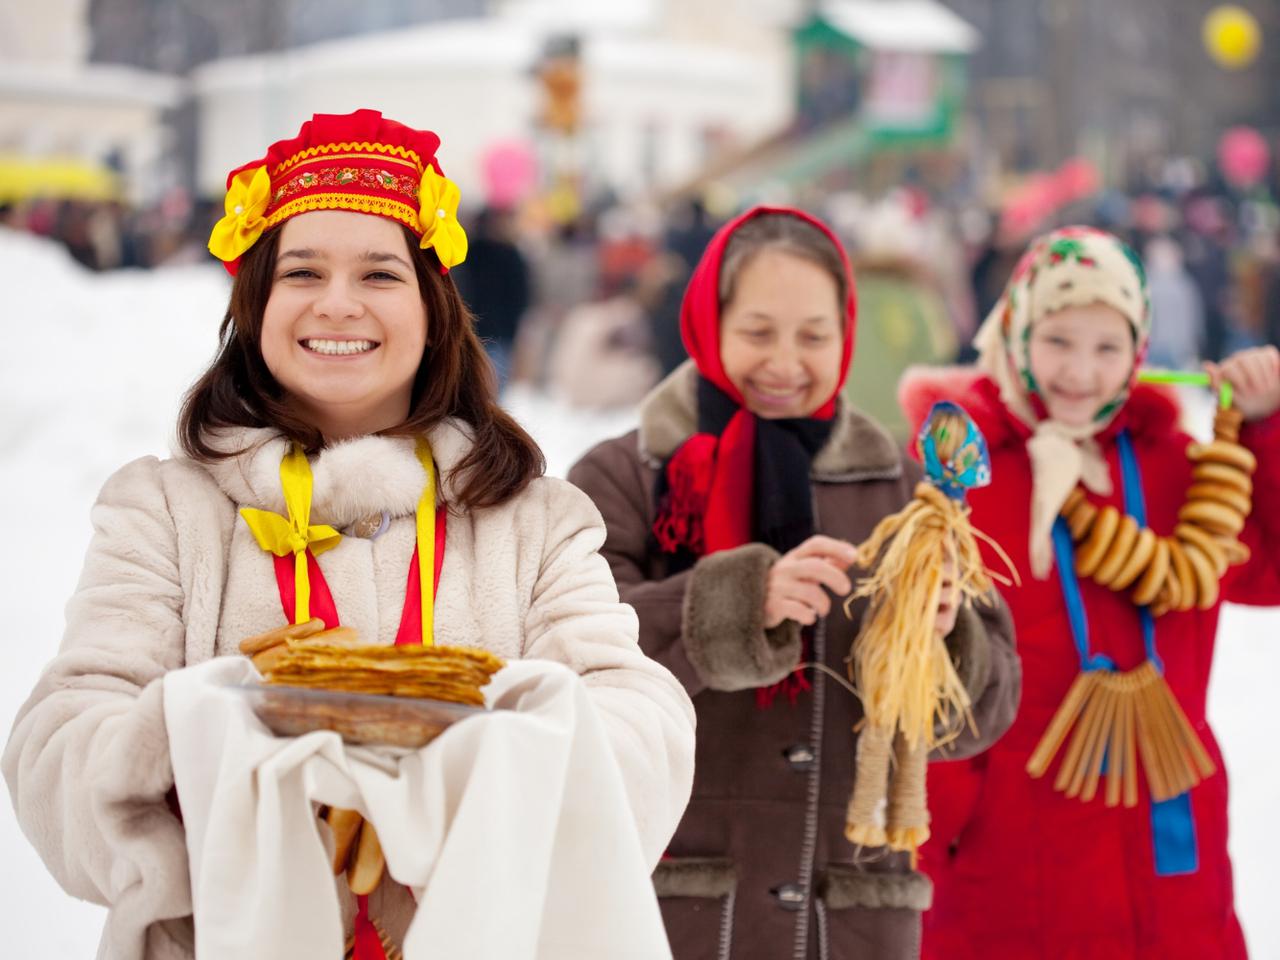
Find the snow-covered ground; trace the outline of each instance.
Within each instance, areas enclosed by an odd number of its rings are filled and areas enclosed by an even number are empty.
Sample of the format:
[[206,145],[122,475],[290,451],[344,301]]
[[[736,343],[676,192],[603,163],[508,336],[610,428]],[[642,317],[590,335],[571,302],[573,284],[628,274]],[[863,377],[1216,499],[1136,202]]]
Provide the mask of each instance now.
[[[89,508],[105,477],[129,459],[167,452],[180,396],[211,356],[228,289],[227,276],[216,266],[94,276],[80,270],[54,246],[0,229],[0,276],[6,289],[4,330],[7,347],[0,356],[0,501],[10,504],[5,526],[6,549],[0,552],[0,608],[8,624],[0,682],[0,735],[6,736],[13,716],[58,645],[64,604],[73,590],[90,533]],[[1274,677],[1280,676],[1280,612],[1229,608],[1224,616],[1210,697],[1210,714],[1222,742],[1233,781],[1232,817],[1238,905],[1254,956],[1280,958],[1280,917],[1269,902],[1268,868],[1279,848],[1274,817],[1280,802],[1280,766],[1275,763]],[[80,960],[95,953],[103,909],[71,899],[53,882],[0,799],[0,911],[8,955]],[[544,447],[552,474],[561,475],[591,444],[632,427],[634,414],[583,412],[527,390],[509,393],[506,404]]]

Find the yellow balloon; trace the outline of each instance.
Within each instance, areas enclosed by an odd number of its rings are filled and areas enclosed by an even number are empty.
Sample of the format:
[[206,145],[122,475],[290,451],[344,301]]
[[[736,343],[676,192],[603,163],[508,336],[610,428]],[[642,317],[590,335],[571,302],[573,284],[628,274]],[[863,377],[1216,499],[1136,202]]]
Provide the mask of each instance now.
[[1203,24],[1203,39],[1207,50],[1218,64],[1228,69],[1241,69],[1249,65],[1256,57],[1261,46],[1261,31],[1257,20],[1247,9],[1234,5],[1221,5],[1210,11]]

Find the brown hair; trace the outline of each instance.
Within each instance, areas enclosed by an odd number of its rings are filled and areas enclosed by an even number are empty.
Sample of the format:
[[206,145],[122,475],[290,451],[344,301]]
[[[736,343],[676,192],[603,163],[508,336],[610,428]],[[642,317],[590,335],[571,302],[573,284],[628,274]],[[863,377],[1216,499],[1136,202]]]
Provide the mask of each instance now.
[[[470,508],[494,506],[508,500],[545,471],[545,459],[533,439],[498,405],[496,376],[474,328],[474,320],[449,276],[442,276],[435,252],[419,248],[416,235],[403,230],[429,320],[428,342],[414,379],[408,419],[381,434],[392,436],[419,436],[447,418],[456,418],[472,426],[474,446],[453,471],[465,480],[458,485],[460,505]],[[324,441],[317,427],[299,417],[263,359],[260,346],[264,311],[271,292],[281,226],[266,231],[241,260],[219,334],[219,348],[213,363],[185,395],[177,429],[182,450],[193,459],[209,463],[244,452],[219,450],[210,444],[209,431],[229,427],[269,427],[301,445],[310,454],[322,449]]]
[[807,221],[785,213],[769,212],[752,217],[735,230],[725,246],[719,274],[719,301],[722,310],[732,301],[739,273],[758,254],[768,249],[778,250],[804,259],[829,272],[836,282],[841,320],[845,321],[845,306],[848,295],[848,278],[841,252],[824,232]]

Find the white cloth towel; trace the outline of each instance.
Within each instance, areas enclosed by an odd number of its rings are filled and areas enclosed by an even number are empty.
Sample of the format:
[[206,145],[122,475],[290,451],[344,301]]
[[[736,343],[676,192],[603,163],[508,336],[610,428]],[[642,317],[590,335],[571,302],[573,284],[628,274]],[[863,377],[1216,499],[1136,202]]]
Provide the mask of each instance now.
[[391,876],[412,889],[419,905],[403,945],[406,960],[459,956],[513,960],[670,958],[671,954],[621,777],[602,726],[580,679],[563,665],[542,661],[512,662],[485,688],[489,705],[507,708],[459,721],[428,746],[415,751],[349,746],[328,730],[290,739],[273,737],[231,685],[258,679],[248,660],[229,656],[171,673],[164,680],[165,716],[190,857],[197,957],[278,960],[341,960],[344,938],[334,881],[312,804],[320,803],[359,810],[377,828]]

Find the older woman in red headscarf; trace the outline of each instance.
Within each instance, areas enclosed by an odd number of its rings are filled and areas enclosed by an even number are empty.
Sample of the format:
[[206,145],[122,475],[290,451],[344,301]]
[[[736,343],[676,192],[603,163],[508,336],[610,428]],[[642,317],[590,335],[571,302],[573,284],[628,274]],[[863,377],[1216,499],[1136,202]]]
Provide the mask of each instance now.
[[[604,549],[623,597],[639,613],[642,648],[678,676],[695,700],[698,728],[694,798],[655,878],[676,959],[865,956],[891,959],[919,956],[920,912],[930,904],[931,886],[903,854],[851,845],[844,836],[861,705],[852,694],[801,663],[818,662],[841,674],[866,606],[855,603],[848,618],[834,599],[850,593],[855,549],[881,519],[906,505],[920,473],[882,428],[838,397],[854,351],[855,289],[845,253],[828,227],[796,209],[755,208],[727,225],[714,237],[687,287],[681,327],[691,359],[660,384],[642,404],[639,430],[596,447],[569,474],[599,506],[609,531]],[[1020,674],[1005,608],[962,609],[951,596],[936,617],[974,706],[975,727],[953,744],[958,757],[981,750],[1009,726],[1018,700]]]

